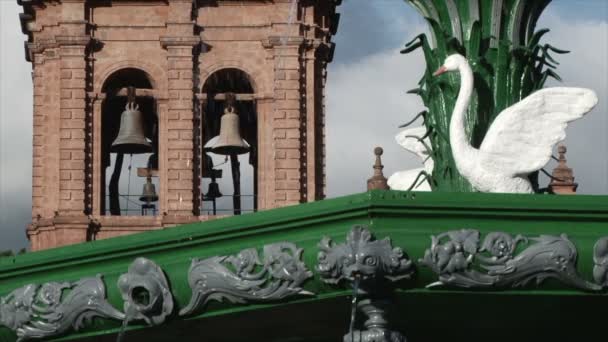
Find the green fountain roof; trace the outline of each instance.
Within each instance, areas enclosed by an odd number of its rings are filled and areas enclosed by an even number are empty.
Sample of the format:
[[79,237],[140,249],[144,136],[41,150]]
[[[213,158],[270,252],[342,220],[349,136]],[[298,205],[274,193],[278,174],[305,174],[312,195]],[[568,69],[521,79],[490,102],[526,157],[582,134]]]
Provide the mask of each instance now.
[[[306,341],[338,340],[348,328],[349,287],[324,282],[318,270],[321,239],[326,235],[341,246],[353,225],[364,225],[379,241],[389,236],[391,246],[400,248],[412,264],[413,277],[397,282],[394,300],[398,318],[392,322],[412,341],[419,340],[435,322],[449,328],[437,337],[466,336],[457,329],[474,318],[479,322],[471,336],[483,336],[503,320],[520,324],[527,329],[538,327],[543,334],[553,334],[554,320],[571,319],[582,324],[597,320],[590,307],[607,299],[594,277],[594,245],[608,234],[608,196],[592,196],[511,195],[471,193],[425,193],[389,191],[374,191],[360,194],[206,222],[53,249],[0,259],[0,295],[6,310],[17,289],[36,284],[40,290],[59,284],[72,284],[60,299],[66,301],[71,292],[92,291],[75,282],[83,279],[104,289],[108,307],[115,317],[120,317],[124,307],[121,286],[147,272],[165,280],[172,306],[163,316],[159,327],[151,327],[142,320],[130,322],[126,340],[139,337],[160,342],[169,336],[179,336],[187,341],[206,336],[213,340],[239,340],[243,333],[261,338],[284,338],[297,336]],[[479,247],[498,232],[528,239],[513,251],[515,259],[547,245],[541,236],[552,236],[552,241],[577,253],[565,261],[574,271],[564,278],[552,278],[537,285],[532,281],[524,286],[516,286],[516,278],[502,278],[492,286],[469,289],[461,287],[434,269],[427,254],[432,250],[431,236],[435,236],[440,247],[450,244],[447,233],[454,239],[477,235]],[[180,316],[193,297],[192,268],[224,262],[227,277],[238,278],[238,260],[257,260],[258,268],[290,255],[294,258],[287,263],[300,272],[297,279],[268,278],[266,284],[276,281],[284,285],[272,300],[248,300],[244,303],[214,300]],[[120,319],[97,318],[77,331],[71,327],[55,337],[70,340],[113,341],[120,328]],[[0,326],[0,341],[16,341],[15,332]],[[7,322],[7,310],[0,313],[0,322]],[[580,332],[579,327],[573,325],[566,333]],[[571,312],[556,309],[561,305],[570,308]],[[330,317],[320,319],[319,312],[327,313]],[[426,287],[439,281],[444,283],[432,288]],[[462,310],[469,312],[470,317],[462,317]]]

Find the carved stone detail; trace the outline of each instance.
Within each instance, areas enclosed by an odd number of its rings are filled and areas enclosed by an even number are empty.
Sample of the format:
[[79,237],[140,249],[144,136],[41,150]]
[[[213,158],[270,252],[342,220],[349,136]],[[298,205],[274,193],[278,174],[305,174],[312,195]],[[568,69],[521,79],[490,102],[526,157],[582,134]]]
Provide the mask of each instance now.
[[264,246],[264,261],[261,262],[257,250],[253,248],[246,249],[233,256],[217,256],[201,260],[197,259],[193,260],[188,274],[189,284],[192,290],[192,297],[188,305],[180,311],[180,315],[188,315],[204,308],[209,301],[220,301],[227,300],[233,303],[266,302],[278,300],[297,295],[313,295],[311,293],[302,289],[302,284],[313,275],[301,260],[303,250],[292,243],[286,242],[282,242]]
[[[439,280],[426,286],[431,287],[445,285],[468,288],[503,288],[524,286],[535,279],[538,285],[548,278],[554,278],[567,285],[580,289],[597,291],[602,288],[584,280],[579,276],[576,269],[577,251],[573,243],[564,235],[558,236],[544,235],[534,238],[526,238],[519,235],[515,237],[503,232],[495,232],[487,234],[480,248],[480,232],[471,228],[446,232],[432,237],[431,248],[427,249],[423,258],[418,261],[422,264],[430,268],[439,276]],[[528,244],[530,239],[533,243],[515,256],[515,251],[519,243]]]
[[17,289],[0,299],[0,323],[15,332],[18,337],[17,342],[32,339],[40,339],[64,334],[72,328],[76,331],[83,327],[86,322],[90,322],[94,317],[109,318],[120,320],[124,319],[124,314],[112,307],[106,300],[105,286],[100,274],[95,277],[85,278],[73,283],[64,283],[50,282],[42,285],[30,284]]
[[322,281],[332,284],[337,284],[342,281],[353,282],[357,277],[361,282],[361,289],[365,289],[367,285],[377,284],[379,280],[395,281],[411,277],[414,271],[412,262],[405,257],[403,251],[398,247],[393,248],[390,238],[376,240],[365,226],[355,225],[347,235],[346,243],[337,245],[329,237],[324,237],[319,244],[319,249],[317,270],[320,274]]
[[124,309],[127,321],[136,320],[144,320],[147,324],[154,325],[162,324],[167,316],[172,313],[174,305],[172,296],[169,285],[161,268],[152,261],[148,259],[139,257],[130,266],[127,273],[120,276],[117,284],[124,301]]
[[600,286],[604,288],[608,288],[608,236],[599,239],[594,246],[594,261],[593,276],[596,283]]

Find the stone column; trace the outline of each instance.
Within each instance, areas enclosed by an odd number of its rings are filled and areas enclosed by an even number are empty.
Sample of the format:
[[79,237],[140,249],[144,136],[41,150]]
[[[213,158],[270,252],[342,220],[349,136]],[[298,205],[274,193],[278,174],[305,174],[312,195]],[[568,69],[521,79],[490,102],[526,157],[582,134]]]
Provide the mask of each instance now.
[[319,93],[316,52],[318,47],[318,42],[309,45],[304,53],[305,59],[305,72],[304,79],[306,86],[305,101],[305,107],[306,119],[305,119],[306,133],[306,201],[310,202],[323,198],[322,193],[319,193],[317,183],[322,175],[318,175],[319,165],[321,162],[318,157],[320,145],[318,142],[319,136],[318,132],[319,122],[319,108],[318,104],[321,100]]
[[193,61],[193,50],[200,42],[200,37],[194,35],[194,23],[191,18],[192,12],[192,0],[172,0],[169,4],[169,14],[167,24],[166,36],[161,37],[161,44],[167,50],[168,70],[167,68],[169,100],[168,98],[167,126],[161,129],[166,135],[167,154],[159,158],[167,160],[167,187],[166,191],[167,205],[164,210],[168,215],[187,216],[193,216],[194,167],[193,162],[193,122],[194,118],[193,107],[194,102]]
[[60,158],[60,192],[59,211],[61,215],[83,215],[85,208],[85,133],[86,85],[85,81],[86,75],[85,48],[89,41],[89,36],[63,36],[58,38],[61,59],[60,70],[61,79],[60,86],[60,138],[59,150]]
[[256,100],[256,110],[258,117],[258,176],[258,189],[257,198],[258,210],[263,210],[275,207],[275,161],[273,147],[275,138],[273,134],[274,110],[273,105],[274,98],[260,98]]
[[101,183],[102,177],[102,173],[106,170],[102,168],[101,149],[102,151],[102,104],[105,99],[105,94],[93,94],[89,94],[90,101],[90,106],[92,109],[92,117],[91,122],[93,126],[88,129],[92,134],[91,140],[93,145],[92,150],[92,161],[93,165],[92,170],[92,211],[93,215],[105,215],[105,213],[101,211],[102,203],[105,199],[102,195],[102,189],[106,185]]
[[167,134],[168,161],[168,213],[180,215],[191,215],[193,210],[192,203],[193,171],[193,104],[192,59],[192,46],[167,46],[169,67],[168,72],[169,77],[168,86],[169,95],[168,106],[168,118],[166,130]]
[[58,209],[59,197],[59,153],[58,149],[60,138],[59,95],[60,72],[59,67],[60,62],[56,49],[47,49],[46,51],[33,54],[33,82],[34,86],[33,115],[33,144],[32,215],[33,219],[42,218],[52,218]]
[[296,204],[302,201],[306,195],[305,186],[302,182],[302,172],[305,166],[302,147],[303,143],[302,128],[301,78],[302,70],[300,59],[300,50],[303,39],[299,37],[291,37],[285,42],[274,42],[275,81],[274,85],[275,91],[274,95],[275,105],[272,124],[273,132],[274,162],[275,166],[274,207]]
[[158,134],[159,144],[159,185],[160,189],[157,189],[159,195],[158,210],[160,214],[167,213],[169,200],[168,191],[168,165],[170,160],[179,160],[179,152],[175,151],[169,154],[167,144],[168,144],[167,129],[169,120],[168,117],[168,99],[157,99],[157,109],[159,130]]

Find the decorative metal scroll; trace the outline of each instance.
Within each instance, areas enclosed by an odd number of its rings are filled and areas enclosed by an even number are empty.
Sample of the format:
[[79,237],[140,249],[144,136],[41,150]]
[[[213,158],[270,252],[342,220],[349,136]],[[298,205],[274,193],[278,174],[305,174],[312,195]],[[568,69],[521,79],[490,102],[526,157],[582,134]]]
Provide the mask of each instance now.
[[[324,237],[319,244],[318,264],[316,268],[321,276],[321,280],[330,284],[349,283],[353,289],[353,297],[351,311],[351,323],[349,331],[344,337],[344,342],[406,342],[401,333],[390,329],[387,311],[390,306],[389,294],[392,289],[389,285],[398,280],[410,278],[414,272],[413,264],[398,247],[393,248],[390,238],[376,240],[366,226],[355,225],[347,235],[345,243],[336,245],[330,238]],[[360,330],[355,329],[357,311],[365,314],[367,318]],[[359,296],[366,298],[359,302]]]
[[169,285],[161,268],[152,261],[148,259],[139,257],[130,266],[127,273],[121,275],[118,281],[118,287],[124,301],[124,309],[126,316],[127,323],[132,320],[143,320],[148,324],[155,325],[162,324],[167,316],[172,313],[174,304]]
[[297,295],[313,295],[311,293],[302,289],[302,284],[313,275],[301,260],[303,250],[292,243],[286,242],[281,242],[264,246],[264,262],[260,260],[257,250],[253,248],[246,249],[233,256],[217,256],[201,260],[197,259],[193,260],[188,274],[189,284],[192,290],[192,297],[188,305],[180,311],[180,315],[187,315],[204,308],[208,302],[213,300],[221,302],[225,299],[233,303],[266,302],[278,300]]
[[[585,290],[601,290],[600,286],[583,280],[576,271],[577,251],[573,243],[563,234],[559,236],[544,235],[534,238],[526,238],[520,235],[514,237],[509,234],[501,232],[488,233],[480,247],[479,231],[472,229],[463,229],[443,233],[432,237],[431,248],[426,250],[424,257],[418,261],[423,265],[430,267],[439,276],[439,280],[426,287],[445,285],[468,288],[488,288],[492,287],[503,288],[524,286],[534,280],[539,284],[548,278],[554,278],[570,286]],[[518,254],[516,251],[518,244],[530,244]]]
[[594,247],[594,261],[593,276],[596,283],[600,286],[604,288],[608,288],[608,236],[602,238],[597,241]]
[[324,237],[319,244],[319,249],[317,270],[320,274],[322,281],[332,284],[337,284],[342,281],[353,282],[357,277],[364,284],[370,281],[382,280],[395,281],[411,277],[414,271],[412,262],[405,257],[403,251],[398,247],[393,248],[390,238],[376,240],[365,226],[355,225],[348,234],[345,243],[337,245],[328,237]]
[[14,331],[18,337],[17,342],[32,339],[38,339],[60,335],[68,332],[71,328],[78,330],[95,317],[110,318],[120,320],[124,319],[124,314],[112,307],[106,300],[105,288],[100,274],[95,277],[85,278],[73,283],[65,283],[49,282],[42,285],[30,284],[17,289],[0,299],[0,323]]

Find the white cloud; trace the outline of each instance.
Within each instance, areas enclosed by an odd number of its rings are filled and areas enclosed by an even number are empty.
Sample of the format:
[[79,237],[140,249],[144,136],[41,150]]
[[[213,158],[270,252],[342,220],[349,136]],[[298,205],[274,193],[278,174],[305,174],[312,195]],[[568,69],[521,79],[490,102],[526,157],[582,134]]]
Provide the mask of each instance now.
[[18,17],[20,10],[15,1],[0,1],[0,8],[0,147],[0,249],[21,248],[27,244],[24,231],[26,224],[30,221],[31,213],[31,176],[32,130],[32,96],[31,65],[25,61],[23,43],[26,38],[21,32]]
[[402,55],[397,51],[391,50],[367,57],[355,63],[335,66],[329,71],[327,97],[327,143],[328,193],[329,197],[364,191],[366,186],[366,179],[371,176],[374,159],[373,150],[376,145],[384,148],[383,160],[385,167],[384,172],[387,176],[396,171],[420,166],[420,162],[395,143],[394,136],[398,131],[397,126],[406,122],[425,107],[417,96],[405,94],[409,87],[414,88],[424,66],[424,60],[420,54]]
[[567,158],[569,166],[574,169],[576,180],[580,185],[578,193],[599,194],[608,194],[608,24],[607,20],[599,21],[567,20],[550,9],[542,18],[538,26],[551,28],[551,32],[547,34],[543,41],[560,48],[570,50],[569,54],[556,56],[560,62],[557,71],[563,79],[562,83],[551,81],[547,86],[562,86],[585,87],[595,90],[599,98],[599,102],[595,109],[589,113],[581,120],[571,123],[567,131],[568,137],[565,142],[568,148]]

